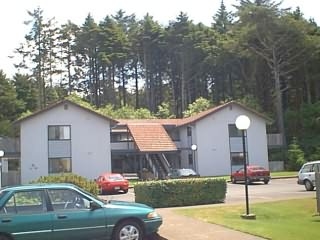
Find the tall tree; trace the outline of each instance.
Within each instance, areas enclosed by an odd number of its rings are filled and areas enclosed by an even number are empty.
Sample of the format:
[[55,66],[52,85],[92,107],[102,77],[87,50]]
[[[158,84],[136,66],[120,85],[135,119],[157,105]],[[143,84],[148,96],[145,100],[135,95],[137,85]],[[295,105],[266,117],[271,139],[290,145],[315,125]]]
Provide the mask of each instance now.
[[285,132],[283,115],[284,111],[283,106],[283,92],[288,87],[287,82],[287,78],[289,74],[296,70],[299,65],[298,59],[305,53],[302,43],[303,35],[292,25],[288,24],[284,17],[285,11],[278,8],[280,3],[274,3],[273,1],[263,0],[257,1],[253,2],[249,1],[241,1],[242,3],[240,7],[238,7],[238,13],[242,27],[242,38],[244,47],[247,48],[265,61],[271,71],[274,82],[275,103],[278,129],[282,136],[284,146],[286,146]]
[[44,20],[43,12],[39,7],[32,12],[28,11],[28,15],[32,18],[24,23],[28,26],[31,26],[31,30],[25,37],[26,42],[16,49],[16,52],[22,56],[22,62],[15,66],[19,69],[23,69],[31,71],[31,75],[35,78],[38,85],[39,91],[38,107],[41,109],[47,105],[46,100],[46,87],[48,86],[52,87],[54,77],[57,72],[57,64],[56,59],[58,47],[57,46],[57,32],[58,30],[55,26],[55,19]]

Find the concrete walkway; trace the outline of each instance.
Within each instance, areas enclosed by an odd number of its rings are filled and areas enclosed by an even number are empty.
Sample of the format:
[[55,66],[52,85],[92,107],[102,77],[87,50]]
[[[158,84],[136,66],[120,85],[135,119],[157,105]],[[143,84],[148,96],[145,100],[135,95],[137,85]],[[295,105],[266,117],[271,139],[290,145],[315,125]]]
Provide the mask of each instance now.
[[219,225],[207,223],[193,218],[179,215],[175,213],[172,208],[165,208],[161,209],[156,210],[163,216],[164,222],[159,231],[158,236],[154,236],[145,240],[216,240],[262,240],[263,238],[258,237],[254,236],[241,232],[230,229]]

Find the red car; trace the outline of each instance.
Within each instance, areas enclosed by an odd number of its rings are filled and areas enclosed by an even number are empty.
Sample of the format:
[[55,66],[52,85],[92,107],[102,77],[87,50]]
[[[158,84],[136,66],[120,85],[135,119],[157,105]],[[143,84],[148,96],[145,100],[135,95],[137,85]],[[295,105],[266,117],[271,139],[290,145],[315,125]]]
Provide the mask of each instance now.
[[127,193],[129,188],[129,181],[122,176],[121,174],[117,173],[103,173],[96,179],[96,183],[97,183],[100,189],[100,193],[102,194],[111,193],[117,192],[116,193],[120,192]]
[[[247,181],[249,184],[253,182],[257,182],[261,181],[265,183],[266,184],[268,184],[270,180],[270,171],[260,166],[249,165],[248,167],[247,165]],[[243,182],[245,181],[244,172],[244,168],[242,168],[231,174],[231,181],[232,183],[236,183],[241,181]]]

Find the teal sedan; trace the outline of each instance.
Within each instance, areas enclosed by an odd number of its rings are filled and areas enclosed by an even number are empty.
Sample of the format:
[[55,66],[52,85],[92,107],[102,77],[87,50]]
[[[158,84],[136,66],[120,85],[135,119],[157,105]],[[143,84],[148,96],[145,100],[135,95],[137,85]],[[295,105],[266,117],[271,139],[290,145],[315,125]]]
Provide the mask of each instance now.
[[162,218],[153,208],[143,204],[118,201],[110,201],[106,202],[96,197],[74,185],[70,184],[41,184],[37,185],[26,185],[11,187],[5,187],[0,190],[0,240],[101,240],[107,239],[118,240],[141,240],[146,236],[156,232],[162,223]]

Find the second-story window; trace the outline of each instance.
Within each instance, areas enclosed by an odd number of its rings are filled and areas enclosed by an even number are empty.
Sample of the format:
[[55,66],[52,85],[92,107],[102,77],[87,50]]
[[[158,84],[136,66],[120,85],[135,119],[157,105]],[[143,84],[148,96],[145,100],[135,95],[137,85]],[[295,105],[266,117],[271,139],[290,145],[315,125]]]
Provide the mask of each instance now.
[[187,136],[192,136],[192,127],[188,126],[187,129]]

